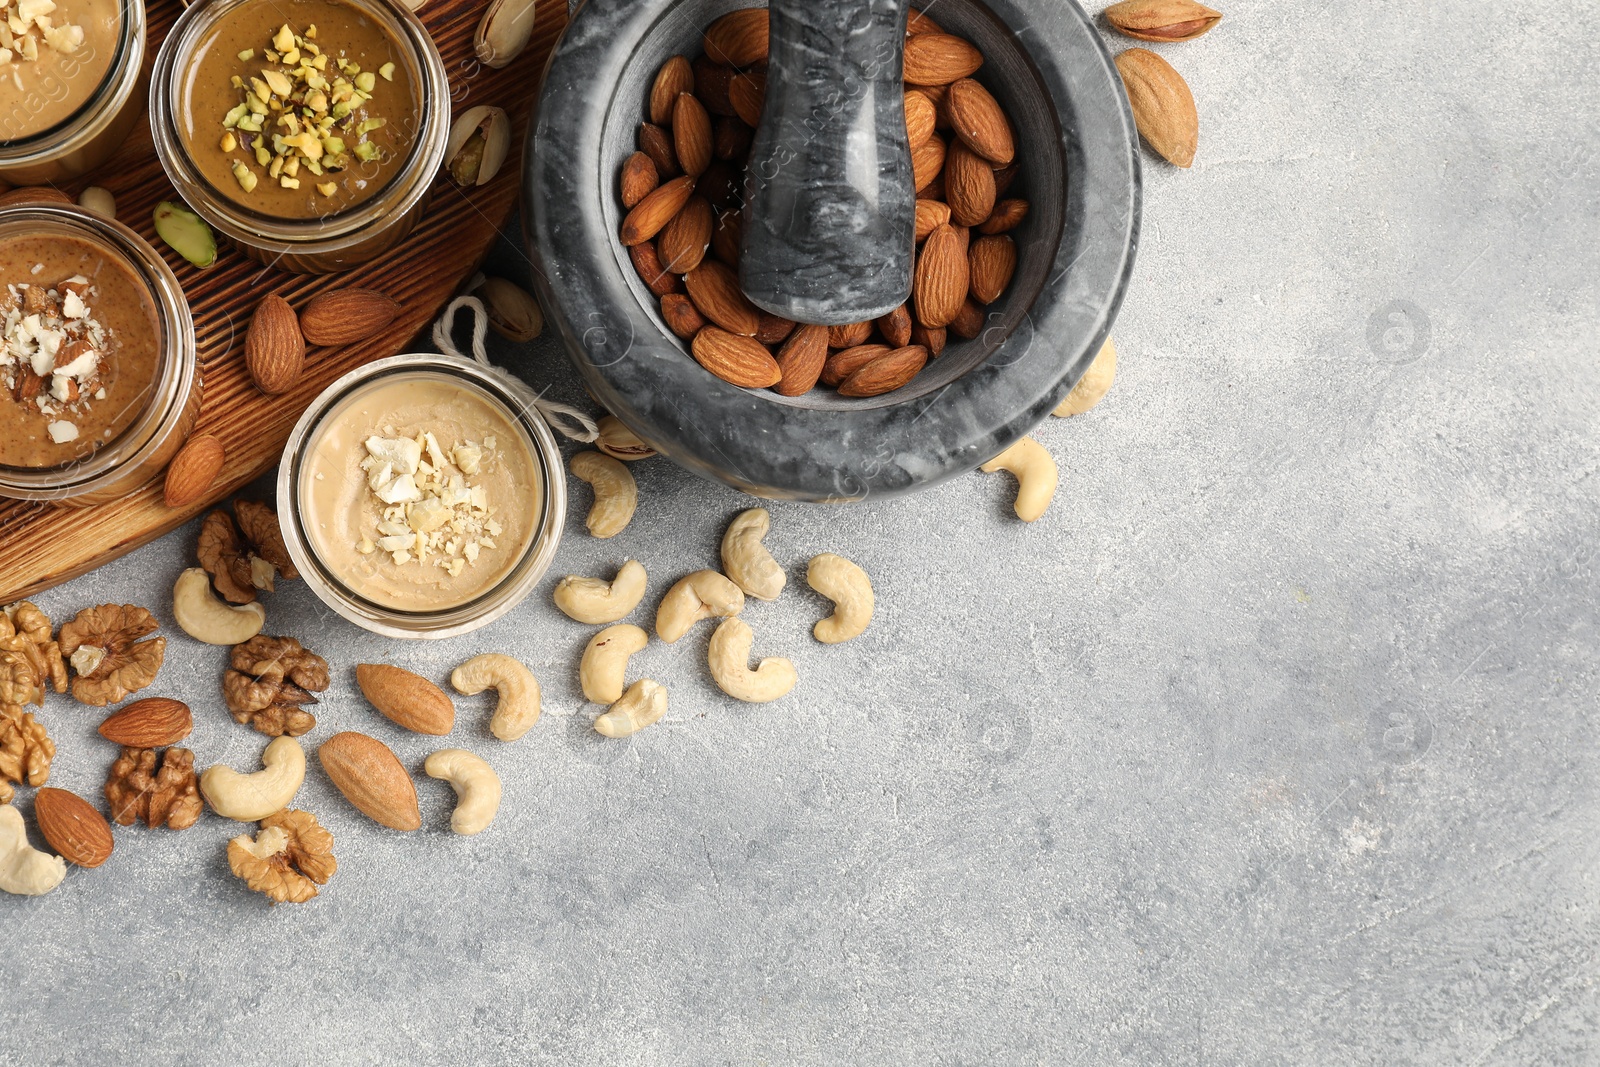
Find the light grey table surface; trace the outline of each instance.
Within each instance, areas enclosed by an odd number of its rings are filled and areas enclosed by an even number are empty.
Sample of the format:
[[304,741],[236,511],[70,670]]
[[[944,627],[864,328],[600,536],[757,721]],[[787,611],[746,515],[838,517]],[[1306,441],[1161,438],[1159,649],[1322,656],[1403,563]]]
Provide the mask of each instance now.
[[[313,766],[298,800],[335,832],[340,871],[311,905],[270,908],[228,873],[223,844],[241,827],[209,815],[185,833],[119,828],[114,859],[38,900],[0,899],[0,1063],[1105,1064],[1590,1064],[1600,1061],[1600,807],[1596,726],[1600,419],[1600,47],[1582,8],[1447,1],[1396,8],[1245,0],[1203,41],[1160,48],[1192,83],[1203,120],[1199,159],[1190,173],[1148,159],[1144,244],[1117,336],[1121,377],[1097,411],[1037,430],[1063,470],[1055,506],[1033,527],[1013,520],[1009,477],[971,475],[914,498],[831,508],[776,503],[769,543],[792,577],[783,599],[747,609],[761,653],[793,656],[802,680],[790,698],[762,708],[723,698],[706,675],[707,626],[674,647],[653,643],[635,663],[671,689],[669,720],[624,743],[595,738],[574,674],[588,630],[555,612],[548,579],[515,615],[472,637],[432,645],[384,641],[339,621],[294,582],[268,600],[269,630],[296,635],[336,666],[311,744],[343,727],[373,732],[415,768],[436,743],[382,721],[354,691],[353,664],[390,659],[442,681],[455,663],[485,649],[515,652],[544,683],[545,718],[515,745],[487,736],[487,701],[463,698],[454,742],[484,753],[505,778],[506,798],[492,831],[468,840],[448,832],[449,788],[418,775],[425,829],[397,835],[364,820]],[[217,683],[227,652],[196,644],[171,625],[167,590],[192,557],[193,526],[37,599],[58,618],[104,600],[149,604],[167,624],[168,660],[155,689],[194,704],[198,761],[253,765],[264,739],[227,718]],[[749,501],[657,460],[636,465],[641,507],[624,536],[601,543],[582,530],[588,490],[578,484],[556,575],[644,561],[655,597],[679,574],[714,564],[723,524]],[[875,578],[879,614],[860,641],[825,649],[807,635],[825,605],[803,585],[804,560],[826,549],[857,559]],[[61,746],[51,783],[97,798],[115,749],[94,733],[101,714],[53,696],[41,714]],[[559,353],[546,343],[517,363],[564,399],[582,398]]]

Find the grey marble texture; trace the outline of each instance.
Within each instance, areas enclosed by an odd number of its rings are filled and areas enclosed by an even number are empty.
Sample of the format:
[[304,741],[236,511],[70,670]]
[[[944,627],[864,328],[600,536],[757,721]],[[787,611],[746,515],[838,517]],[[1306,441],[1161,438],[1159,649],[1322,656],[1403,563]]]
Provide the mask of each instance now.
[[[1600,740],[1595,723],[1600,656],[1600,311],[1600,45],[1569,9],[1451,0],[1406,9],[1245,0],[1200,42],[1158,47],[1193,85],[1204,125],[1195,169],[1180,173],[1146,156],[1146,242],[1114,334],[1123,357],[1118,385],[1095,412],[1035,431],[1062,464],[1061,495],[1040,524],[1016,523],[1006,476],[966,475],[918,495],[835,508],[776,503],[770,545],[791,576],[781,600],[747,608],[760,654],[793,655],[802,683],[785,702],[753,709],[719,696],[704,673],[705,628],[637,659],[673,693],[668,722],[621,746],[590,740],[573,668],[589,631],[556,615],[545,583],[522,611],[475,638],[417,647],[363,636],[291,584],[268,602],[273,627],[297,634],[340,668],[318,731],[370,729],[414,767],[434,745],[376,720],[352,688],[353,663],[391,657],[439,680],[464,656],[494,647],[521,655],[545,683],[545,720],[514,746],[487,739],[485,702],[465,699],[454,739],[494,760],[508,787],[497,827],[472,841],[449,836],[447,788],[419,780],[426,829],[406,837],[367,824],[313,770],[300,800],[338,835],[339,874],[312,905],[268,910],[227,874],[222,847],[235,828],[211,817],[182,835],[119,829],[116,857],[39,900],[0,899],[0,1064],[940,1064],[1587,1067],[1600,1059]],[[675,576],[716,562],[717,538],[746,499],[665,463],[643,463],[635,524],[613,543],[587,538],[578,483],[557,572],[601,573],[634,555],[651,571],[650,605]],[[195,703],[199,759],[246,764],[261,742],[224,715],[215,685],[224,655],[177,634],[160,595],[189,559],[191,528],[39,599],[56,614],[108,599],[150,602],[172,639],[160,689]],[[880,614],[860,642],[825,650],[807,636],[825,606],[802,585],[803,560],[821,549],[845,553],[874,574]],[[94,795],[114,754],[93,732],[98,716],[53,697],[42,714],[62,746],[54,783]],[[573,403],[584,394],[554,344],[543,341],[516,364]]]

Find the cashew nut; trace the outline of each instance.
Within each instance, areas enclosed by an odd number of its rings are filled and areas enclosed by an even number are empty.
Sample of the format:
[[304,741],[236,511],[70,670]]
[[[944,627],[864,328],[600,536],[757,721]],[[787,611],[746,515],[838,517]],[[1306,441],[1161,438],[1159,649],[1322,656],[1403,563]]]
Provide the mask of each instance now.
[[22,814],[11,804],[0,805],[0,890],[13,894],[34,896],[46,894],[57,887],[65,876],[66,864],[62,857],[51,855],[33,848],[28,843]]
[[621,699],[624,688],[624,676],[629,657],[647,646],[648,636],[644,630],[631,624],[618,624],[603,629],[589,641],[583,653],[580,665],[580,682],[585,698],[596,703],[611,704]]
[[635,560],[627,560],[611,582],[570,574],[556,585],[553,595],[556,606],[568,616],[581,623],[596,625],[615,622],[625,617],[638,605],[646,590],[647,575],[644,567]]
[[752,508],[737,515],[725,532],[721,546],[724,573],[747,594],[763,601],[776,600],[786,583],[786,574],[761,542],[770,528],[770,516],[765,508]]
[[532,672],[518,660],[503,654],[490,653],[477,656],[458,666],[450,676],[451,685],[462,695],[474,695],[490,688],[496,689],[499,700],[490,723],[490,731],[502,741],[515,741],[526,733],[539,719],[541,712],[541,689]]
[[986,473],[1004,469],[1015,475],[1020,485],[1014,506],[1016,514],[1024,521],[1032,522],[1041,517],[1051,502],[1057,486],[1058,472],[1056,463],[1048,451],[1033,439],[1025,437],[979,468]]
[[656,629],[659,637],[666,643],[675,643],[697,622],[715,616],[731,617],[743,610],[744,594],[740,588],[721,573],[710,570],[700,570],[678,581],[663,598],[656,615]]
[[816,555],[809,563],[806,582],[816,591],[834,602],[834,614],[814,625],[813,633],[818,641],[830,644],[843,642],[860,635],[870,623],[874,610],[874,593],[869,577],[860,566],[831,552]]
[[304,781],[306,761],[301,745],[290,736],[279,736],[268,745],[261,756],[263,770],[246,775],[220,763],[209,768],[199,778],[200,790],[213,809],[222,816],[244,822],[259,821],[287,807]]
[[596,538],[610,538],[621,532],[630,522],[637,504],[637,484],[623,463],[599,452],[587,451],[575,454],[569,463],[572,475],[592,485],[595,499],[585,522],[590,533]]
[[462,835],[474,835],[486,829],[494,820],[502,795],[501,781],[490,765],[479,757],[463,749],[444,749],[432,753],[425,761],[424,770],[431,777],[449,782],[459,798],[451,819],[452,831]]
[[1108,336],[1103,346],[1084,375],[1068,395],[1051,413],[1058,417],[1066,417],[1087,412],[1098,404],[1111,388],[1115,378],[1117,363],[1117,352],[1112,339]]
[[793,663],[785,658],[764,658],[753,672],[748,666],[754,636],[749,626],[736,617],[729,617],[719,624],[710,641],[708,659],[711,674],[719,687],[729,695],[746,702],[761,703],[776,700],[792,690],[798,679]]
[[660,720],[668,708],[668,695],[665,687],[651,679],[641,679],[630,686],[624,695],[594,722],[595,730],[606,737],[617,738],[629,736]]
[[173,614],[180,627],[191,636],[205,643],[223,646],[240,644],[259,634],[264,625],[266,611],[258,601],[234,606],[219,601],[211,591],[210,578],[204,569],[196,567],[184,570],[173,587]]

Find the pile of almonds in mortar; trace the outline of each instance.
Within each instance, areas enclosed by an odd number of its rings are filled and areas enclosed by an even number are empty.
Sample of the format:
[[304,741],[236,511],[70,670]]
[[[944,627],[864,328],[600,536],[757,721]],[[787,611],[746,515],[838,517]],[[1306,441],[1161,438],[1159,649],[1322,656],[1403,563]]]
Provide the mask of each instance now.
[[1017,249],[1010,234],[1028,215],[1028,202],[1005,196],[1018,174],[1012,127],[997,101],[973,76],[984,63],[979,50],[912,9],[904,53],[905,112],[917,194],[915,263],[912,300],[879,320],[840,326],[803,325],[763,312],[746,299],[738,286],[744,168],[764,103],[769,20],[765,9],[744,9],[717,19],[704,33],[704,54],[693,60],[674,55],[656,74],[637,150],[623,164],[620,181],[625,216],[620,236],[646,286],[660,299],[661,316],[708,371],[733,384],[797,397],[820,383],[850,397],[872,397],[901,388],[943,351],[950,335],[971,340],[983,330],[985,310],[1008,289],[1017,265]]

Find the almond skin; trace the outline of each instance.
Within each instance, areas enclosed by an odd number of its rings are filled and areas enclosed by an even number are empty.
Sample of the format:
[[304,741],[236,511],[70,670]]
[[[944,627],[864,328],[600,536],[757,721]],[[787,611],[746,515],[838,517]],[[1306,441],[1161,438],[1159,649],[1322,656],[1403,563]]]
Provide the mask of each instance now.
[[784,343],[776,358],[782,377],[772,389],[780,395],[793,397],[804,394],[816,385],[828,357],[827,326],[808,324],[799,326]]
[[406,729],[419,733],[437,736],[448,734],[454,726],[455,712],[451,698],[431,681],[409,671],[388,664],[363,664],[356,667],[357,684],[369,702],[387,718]]
[[975,80],[964,78],[951,84],[946,97],[945,105],[952,129],[971,150],[994,164],[1002,166],[1011,163],[1015,156],[1014,139],[1010,125],[1001,107],[991,94]]
[[967,41],[955,36],[941,33],[925,33],[912,36],[906,40],[904,59],[904,80],[909,84],[921,86],[942,86],[970,76],[980,68],[983,62],[982,54]]
[[980,234],[991,235],[1008,232],[1018,226],[1026,217],[1029,211],[1029,203],[1024,199],[1007,199],[998,203],[989,219],[979,226]]
[[977,225],[987,220],[993,212],[996,199],[993,169],[987,160],[973,151],[963,142],[957,141],[950,147],[944,169],[946,200],[950,208],[952,225],[966,227]]
[[729,87],[730,101],[738,117],[743,123],[752,128],[759,126],[764,107],[766,88],[766,77],[764,73],[753,72],[736,75],[730,82]]
[[969,284],[971,298],[981,304],[990,304],[999,298],[1008,287],[1015,272],[1017,261],[1016,245],[1008,235],[980,236],[969,248]]
[[950,212],[949,205],[941,201],[928,199],[917,199],[915,206],[915,240],[920,243],[938,226],[950,222]]
[[164,503],[171,508],[182,508],[202,498],[222,468],[225,458],[224,447],[218,438],[208,433],[190,437],[167,468],[164,486]]
[[192,712],[188,705],[178,700],[162,697],[150,697],[133,701],[105,719],[98,728],[101,736],[118,745],[140,749],[161,748],[175,744],[190,734],[193,727]]
[[928,350],[915,344],[896,349],[865,364],[846,377],[839,387],[840,396],[859,398],[881,395],[900,388],[909,383],[926,364],[929,357]]
[[922,144],[912,150],[911,155],[914,181],[919,197],[925,195],[924,191],[939,177],[945,166],[947,151],[944,141],[936,135],[930,135]]
[[834,349],[848,349],[864,344],[871,335],[873,326],[871,321],[833,326],[828,327],[828,347]]
[[639,149],[649,157],[655,166],[661,181],[679,176],[682,172],[678,164],[671,135],[661,126],[646,122],[641,125],[638,141]]
[[712,134],[711,119],[704,106],[690,93],[680,93],[674,108],[672,129],[674,147],[679,165],[688,176],[698,176],[706,170],[712,159]]
[[685,294],[669,293],[661,297],[661,313],[669,328],[682,340],[689,341],[708,324]]
[[750,8],[735,11],[716,20],[705,31],[703,40],[706,55],[714,62],[736,68],[742,68],[767,59],[769,44],[769,17],[766,8]]
[[264,394],[275,395],[288,391],[298,380],[304,364],[305,342],[301,326],[291,306],[278,294],[269,294],[261,300],[252,316],[245,343],[246,365],[253,382]]
[[743,216],[741,210],[729,209],[719,213],[713,233],[711,249],[713,256],[727,266],[736,268],[739,262],[741,252]]
[[758,309],[758,327],[755,337],[761,344],[769,346],[780,344],[794,332],[798,323]]
[[84,799],[69,791],[45,786],[35,794],[35,817],[41,833],[50,846],[67,861],[81,867],[96,868],[108,860],[114,849],[114,839],[109,825],[104,817]]
[[382,292],[361,288],[347,288],[323,293],[313,298],[300,313],[300,329],[306,340],[319,346],[340,346],[369,339],[391,324],[402,306]]
[[331,737],[318,748],[318,755],[325,772],[335,786],[356,808],[379,824],[400,831],[413,831],[420,828],[421,822],[416,792],[410,776],[393,752],[377,739],[355,732],[341,732]]
[[684,206],[695,189],[695,178],[685,175],[664,183],[645,196],[626,216],[621,226],[621,241],[626,246],[634,246],[653,239]]
[[969,297],[962,301],[961,305],[948,325],[949,332],[963,339],[975,339],[983,330],[985,319],[984,311]]
[[8,207],[19,204],[40,203],[73,204],[72,197],[49,186],[35,186],[10,189],[0,193],[0,207]]
[[861,367],[887,354],[892,351],[889,346],[881,344],[864,344],[834,352],[826,361],[820,379],[825,386],[836,387],[848,376]]
[[716,326],[707,326],[696,335],[691,347],[693,356],[706,370],[730,384],[746,388],[767,388],[781,382],[782,373],[769,351],[752,337],[731,333]]
[[640,151],[631,154],[624,164],[621,177],[621,196],[624,207],[630,209],[652,191],[659,186],[660,180],[655,165],[646,153]]
[[1209,32],[1222,18],[1221,13],[1190,0],[1122,0],[1105,9],[1104,13],[1107,23],[1122,34],[1137,39],[1155,42],[1190,41]]
[[876,321],[877,327],[891,347],[900,348],[909,344],[913,325],[909,310],[906,305],[902,305]]
[[944,31],[933,19],[916,8],[909,8],[907,31],[907,36],[929,33],[943,33]]
[[681,291],[682,285],[680,278],[665,269],[660,261],[655,244],[647,241],[629,248],[629,254],[636,270],[654,295],[661,296]]
[[712,207],[702,195],[692,195],[682,209],[662,230],[656,242],[657,255],[666,271],[682,274],[693,270],[702,262],[709,247],[714,223]]
[[705,55],[701,55],[692,62],[695,80],[694,93],[712,114],[727,117],[736,117],[737,113],[732,106],[730,98],[730,82],[737,72],[730,67],[717,62]]
[[905,91],[904,98],[905,117],[908,135],[909,147],[914,149],[925,142],[933,134],[937,119],[936,110],[931,100],[923,92],[914,89]]
[[753,338],[759,327],[759,312],[742,293],[736,276],[730,268],[716,260],[704,261],[694,270],[687,273],[684,280],[688,295],[702,315],[710,321],[728,332]]
[[650,121],[657,125],[666,125],[671,123],[674,109],[679,95],[694,92],[694,74],[690,62],[682,55],[673,55],[662,65],[653,84],[649,103]]
[[947,326],[958,313],[969,288],[969,269],[967,260],[960,246],[960,238],[950,225],[946,224],[936,228],[925,241],[915,265],[913,291],[915,315],[918,322],[929,327]]
[[1124,84],[1137,128],[1154,151],[1176,166],[1187,168],[1191,166],[1197,149],[1198,135],[1198,117],[1192,93],[1181,75],[1165,60],[1149,50],[1134,48],[1117,55],[1115,62]]
[[714,123],[713,142],[713,152],[717,159],[727,162],[745,159],[753,143],[753,130],[741,120],[724,116],[718,116]]
[[916,324],[912,331],[912,343],[926,348],[930,354],[930,358],[936,358],[941,354],[947,342],[947,329],[943,327],[932,328]]

